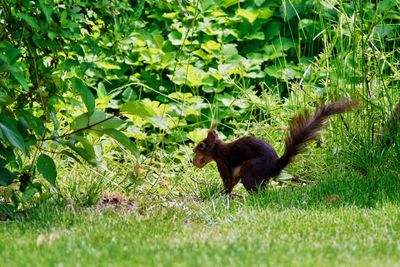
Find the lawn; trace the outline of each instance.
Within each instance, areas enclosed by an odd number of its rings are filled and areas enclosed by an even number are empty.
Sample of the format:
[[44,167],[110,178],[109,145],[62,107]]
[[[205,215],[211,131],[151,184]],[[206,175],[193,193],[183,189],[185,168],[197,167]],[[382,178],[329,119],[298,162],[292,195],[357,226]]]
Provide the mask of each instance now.
[[14,219],[0,223],[1,252],[2,266],[289,266],[398,266],[400,262],[400,240],[399,175],[395,173],[377,178],[373,175],[362,176],[342,173],[338,170],[314,185],[273,187],[249,196],[242,188],[235,189],[243,196],[231,198],[208,192],[214,186],[167,201],[157,201],[153,198],[131,197],[121,194],[109,194],[96,205],[88,208],[79,208],[60,200],[54,200]]

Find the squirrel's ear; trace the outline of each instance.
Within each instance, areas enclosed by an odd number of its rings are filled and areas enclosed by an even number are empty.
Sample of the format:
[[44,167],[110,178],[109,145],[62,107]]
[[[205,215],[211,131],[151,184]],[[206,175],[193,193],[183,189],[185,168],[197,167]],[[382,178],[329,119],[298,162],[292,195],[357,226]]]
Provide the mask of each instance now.
[[216,142],[215,141],[218,137],[218,135],[215,130],[211,129],[213,130],[209,130],[208,132],[207,139],[212,142]]

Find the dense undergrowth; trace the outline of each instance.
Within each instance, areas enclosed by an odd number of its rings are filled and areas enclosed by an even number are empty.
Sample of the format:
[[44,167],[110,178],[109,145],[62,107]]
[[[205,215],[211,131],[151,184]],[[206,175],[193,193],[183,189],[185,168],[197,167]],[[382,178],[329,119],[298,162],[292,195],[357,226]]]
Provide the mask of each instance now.
[[[339,98],[354,98],[360,101],[361,107],[358,111],[335,120],[323,146],[331,149],[342,158],[349,158],[358,169],[376,153],[394,149],[398,155],[398,118],[391,111],[399,100],[398,71],[399,2],[381,1],[377,3],[366,1],[257,1],[253,2],[219,1],[190,1],[181,5],[174,1],[151,2],[147,1],[48,2],[44,0],[37,2],[2,1],[0,24],[1,30],[0,133],[0,182],[10,208],[17,209],[41,193],[48,194],[48,186],[40,177],[44,178],[53,186],[57,186],[57,169],[80,162],[105,169],[113,160],[124,162],[127,150],[136,156],[128,163],[134,167],[128,180],[169,163],[158,161],[158,154],[168,153],[177,166],[185,164],[190,156],[188,148],[201,139],[212,123],[218,123],[218,129],[229,138],[254,133],[281,148],[283,133],[288,121],[299,109],[314,107],[319,103]],[[110,137],[120,144],[119,149]]]

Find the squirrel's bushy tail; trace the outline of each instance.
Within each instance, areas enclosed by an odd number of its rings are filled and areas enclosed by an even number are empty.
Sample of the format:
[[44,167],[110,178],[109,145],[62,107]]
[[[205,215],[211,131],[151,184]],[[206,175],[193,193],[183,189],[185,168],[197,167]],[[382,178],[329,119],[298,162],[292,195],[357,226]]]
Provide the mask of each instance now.
[[338,101],[318,107],[314,115],[310,116],[309,112],[305,111],[296,116],[289,124],[289,132],[285,141],[285,152],[278,160],[277,167],[279,172],[293,161],[294,156],[302,152],[308,143],[318,137],[319,131],[324,125],[324,123],[330,116],[349,111],[358,105],[356,101]]

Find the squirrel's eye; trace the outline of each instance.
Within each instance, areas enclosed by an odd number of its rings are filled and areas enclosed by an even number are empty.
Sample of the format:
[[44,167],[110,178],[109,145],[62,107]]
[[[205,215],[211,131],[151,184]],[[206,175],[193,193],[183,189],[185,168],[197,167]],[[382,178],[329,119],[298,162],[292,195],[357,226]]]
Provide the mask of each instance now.
[[199,148],[200,150],[204,150],[205,148],[205,144],[206,143],[203,142],[199,143]]

